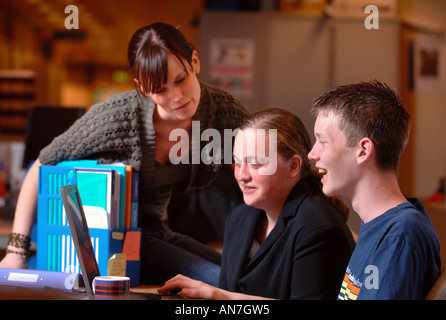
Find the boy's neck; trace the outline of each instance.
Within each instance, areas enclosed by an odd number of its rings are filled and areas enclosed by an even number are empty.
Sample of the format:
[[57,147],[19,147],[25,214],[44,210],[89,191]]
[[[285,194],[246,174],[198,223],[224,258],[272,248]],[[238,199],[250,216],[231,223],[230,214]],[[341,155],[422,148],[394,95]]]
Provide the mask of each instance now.
[[372,220],[394,207],[407,201],[403,194],[401,193],[395,173],[391,172],[382,172],[379,174],[371,175],[363,180],[363,187],[359,186],[358,191],[352,199],[352,206],[355,212],[357,212],[363,222],[366,223]]

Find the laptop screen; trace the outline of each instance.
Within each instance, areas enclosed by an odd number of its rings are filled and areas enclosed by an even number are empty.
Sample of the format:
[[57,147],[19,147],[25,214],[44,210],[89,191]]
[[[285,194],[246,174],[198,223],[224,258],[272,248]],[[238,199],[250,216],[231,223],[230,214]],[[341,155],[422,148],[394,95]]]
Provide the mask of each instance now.
[[85,285],[89,298],[93,299],[92,283],[94,278],[100,275],[99,269],[91,241],[90,235],[81,201],[78,190],[76,185],[73,184],[62,187],[60,190],[70,229],[80,266]]

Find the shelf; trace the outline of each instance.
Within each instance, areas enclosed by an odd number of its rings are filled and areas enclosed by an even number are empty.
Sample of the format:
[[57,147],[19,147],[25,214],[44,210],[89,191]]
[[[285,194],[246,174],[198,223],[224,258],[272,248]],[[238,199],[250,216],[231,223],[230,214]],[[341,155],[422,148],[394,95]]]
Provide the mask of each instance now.
[[28,111],[31,106],[35,105],[36,97],[36,85],[35,72],[31,70],[0,70],[0,140],[7,141],[24,141],[27,124]]

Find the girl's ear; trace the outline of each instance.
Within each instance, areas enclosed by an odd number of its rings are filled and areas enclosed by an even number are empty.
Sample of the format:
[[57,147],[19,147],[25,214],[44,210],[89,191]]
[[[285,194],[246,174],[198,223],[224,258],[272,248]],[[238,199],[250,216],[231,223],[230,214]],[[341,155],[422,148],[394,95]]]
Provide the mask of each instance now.
[[141,86],[139,82],[135,77],[133,80],[135,84],[136,87],[139,88],[140,91],[144,97],[148,97],[148,95],[143,88],[142,85]]
[[133,79],[134,84],[135,82],[135,87],[140,89],[138,90],[141,91],[142,95],[146,97],[147,97],[147,95],[142,86],[139,82],[138,79],[134,78]]
[[200,62],[197,51],[195,50],[193,50],[192,57],[192,63],[193,71],[197,76],[200,72]]
[[288,176],[289,178],[293,178],[300,174],[303,163],[302,157],[299,155],[295,155],[291,157],[289,161],[289,166],[290,164]]

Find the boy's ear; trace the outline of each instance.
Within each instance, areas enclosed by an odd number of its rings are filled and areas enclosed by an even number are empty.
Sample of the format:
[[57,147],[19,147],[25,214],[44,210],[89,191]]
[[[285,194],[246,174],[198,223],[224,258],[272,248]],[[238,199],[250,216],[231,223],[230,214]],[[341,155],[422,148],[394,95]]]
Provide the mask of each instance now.
[[357,160],[358,164],[361,164],[367,161],[373,156],[375,155],[375,147],[373,141],[369,138],[365,137],[363,138],[362,138],[358,144],[357,155]]

